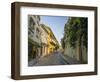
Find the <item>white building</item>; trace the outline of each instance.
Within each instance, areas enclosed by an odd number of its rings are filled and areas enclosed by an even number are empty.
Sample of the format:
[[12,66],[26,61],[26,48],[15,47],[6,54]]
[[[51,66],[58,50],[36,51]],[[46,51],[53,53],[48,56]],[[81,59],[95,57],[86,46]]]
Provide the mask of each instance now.
[[28,15],[28,54],[30,58],[37,58],[35,57],[41,56],[41,46],[42,48],[41,43],[41,34],[42,30],[41,32],[39,21],[40,23],[40,17],[38,16],[32,15]]
[[48,32],[42,28],[42,27],[41,25],[41,29],[42,31],[41,36],[42,48],[42,56],[46,56],[48,53]]

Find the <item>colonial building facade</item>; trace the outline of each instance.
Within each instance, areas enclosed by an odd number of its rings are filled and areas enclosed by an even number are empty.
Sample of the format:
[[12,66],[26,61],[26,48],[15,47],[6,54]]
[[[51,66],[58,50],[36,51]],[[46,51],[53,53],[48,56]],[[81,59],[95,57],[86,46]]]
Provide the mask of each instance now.
[[42,24],[41,25],[41,26],[44,30],[46,33],[45,34],[47,33],[48,34],[43,36],[47,37],[45,38],[47,43],[47,48],[46,51],[47,49],[47,54],[49,54],[55,51],[59,48],[59,44],[51,29],[49,29],[51,28],[46,25]]
[[41,50],[42,46],[41,45],[41,35],[40,37],[42,30],[41,32],[39,21],[40,21],[40,17],[39,16],[35,16],[29,15],[28,18],[28,49],[29,61],[31,58],[35,58],[41,55]]
[[38,58],[39,57],[48,55],[52,52],[56,51],[57,49],[58,47],[59,49],[59,44],[51,29],[49,29],[51,28],[43,24],[40,24],[40,16],[34,15],[29,15],[28,18],[28,58],[29,62],[31,59]]

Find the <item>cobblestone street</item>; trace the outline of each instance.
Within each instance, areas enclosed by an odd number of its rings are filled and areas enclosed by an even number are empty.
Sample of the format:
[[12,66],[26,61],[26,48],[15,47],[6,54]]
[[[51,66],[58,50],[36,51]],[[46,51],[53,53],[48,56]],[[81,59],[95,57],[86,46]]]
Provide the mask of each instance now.
[[41,66],[54,65],[61,65],[74,64],[78,64],[80,63],[76,60],[68,57],[69,58],[65,58],[63,54],[60,52],[55,52],[51,54],[46,56],[35,59],[34,59],[29,62],[29,66]]

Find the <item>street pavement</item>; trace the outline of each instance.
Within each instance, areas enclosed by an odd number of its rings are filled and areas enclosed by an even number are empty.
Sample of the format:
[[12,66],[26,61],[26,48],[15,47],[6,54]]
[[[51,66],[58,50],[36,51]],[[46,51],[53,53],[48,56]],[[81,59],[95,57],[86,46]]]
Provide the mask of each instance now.
[[70,58],[65,58],[64,55],[60,52],[55,52],[51,54],[46,56],[35,59],[31,60],[28,64],[28,66],[42,66],[55,65],[62,65],[72,64],[76,64],[80,63],[78,62],[77,61]]

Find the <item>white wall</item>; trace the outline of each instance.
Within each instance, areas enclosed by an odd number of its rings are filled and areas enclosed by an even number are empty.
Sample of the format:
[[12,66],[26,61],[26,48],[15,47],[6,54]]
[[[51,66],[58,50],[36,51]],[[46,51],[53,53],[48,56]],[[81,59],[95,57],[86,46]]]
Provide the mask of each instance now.
[[[13,0],[1,0],[0,3],[0,82],[17,82],[14,80],[10,79],[10,73],[11,67],[10,69],[11,63],[11,2],[14,1],[16,0]],[[100,0],[17,0],[15,1],[27,1],[41,3],[45,3],[60,4],[78,5],[84,5],[93,6],[97,6],[99,7],[99,11],[98,15],[99,13],[98,19],[99,21],[97,22],[100,22]],[[64,82],[68,81],[66,82],[74,82],[72,81],[79,82],[79,81],[83,82],[87,81],[100,82],[100,72],[99,70],[99,75],[87,76],[70,77],[58,78],[46,79],[30,80],[28,81],[31,82],[41,82],[39,81],[44,82],[50,82],[55,81]],[[99,61],[97,62],[100,62],[100,50],[97,51],[99,51],[98,54],[99,54],[98,57]],[[98,28],[98,35],[100,35],[100,28]],[[98,43],[99,47],[98,45],[98,49],[100,49],[100,43]],[[100,42],[100,36],[98,39],[98,42]],[[23,80],[23,82],[27,82],[27,80]],[[99,68],[97,69],[100,69],[100,65],[99,63]],[[100,23],[99,26],[97,27],[100,27]]]

